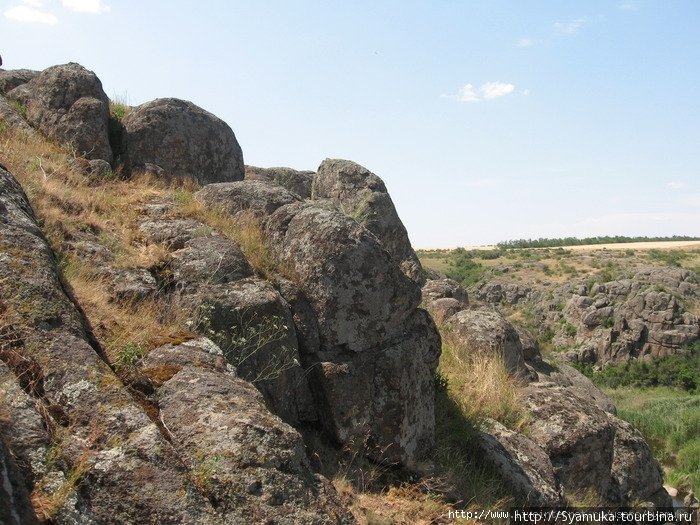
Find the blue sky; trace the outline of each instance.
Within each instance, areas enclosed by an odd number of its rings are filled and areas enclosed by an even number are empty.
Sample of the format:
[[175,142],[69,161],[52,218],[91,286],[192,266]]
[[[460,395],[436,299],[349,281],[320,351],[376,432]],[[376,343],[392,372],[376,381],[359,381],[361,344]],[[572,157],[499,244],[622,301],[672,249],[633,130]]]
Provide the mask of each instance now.
[[383,177],[416,248],[484,244],[522,237],[612,235],[700,235],[700,2],[693,0],[527,1],[377,1],[273,2],[259,1],[1,0],[0,49],[6,68],[41,68],[74,60],[97,72],[107,94],[136,105],[154,98],[172,96],[188,99],[223,118],[235,130],[247,164],[315,169],[325,157],[353,159]]

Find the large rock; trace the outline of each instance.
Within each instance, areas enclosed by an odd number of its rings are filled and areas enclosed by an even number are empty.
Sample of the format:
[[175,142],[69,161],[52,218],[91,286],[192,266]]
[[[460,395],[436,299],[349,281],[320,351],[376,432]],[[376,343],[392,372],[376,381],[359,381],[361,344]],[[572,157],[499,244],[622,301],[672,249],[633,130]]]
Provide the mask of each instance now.
[[497,311],[481,307],[480,308],[466,309],[460,311],[448,318],[446,325],[451,337],[455,339],[463,350],[469,352],[500,355],[503,359],[507,370],[516,377],[524,379],[529,378],[529,373],[525,364],[522,344],[516,328]]
[[423,271],[416,255],[412,248],[405,228],[398,215],[384,183],[379,177],[360,165],[348,160],[326,159],[321,164],[313,183],[312,195],[313,199],[330,199],[344,213],[375,234],[395,262],[400,265],[405,274],[419,284],[424,282]]
[[76,152],[90,159],[101,159],[111,163],[112,153],[108,138],[109,100],[102,88],[102,84],[94,73],[75,63],[49,67],[37,75],[27,84],[31,92],[27,107],[27,118],[29,122],[47,136],[75,148]]
[[254,272],[237,243],[227,238],[220,236],[211,236],[207,237],[195,237],[186,242],[183,248],[172,253],[170,266],[172,273],[172,279],[176,282],[178,287],[183,288],[200,284],[223,284],[236,281],[246,277],[252,277]]
[[246,180],[237,182],[209,184],[195,194],[196,199],[209,207],[222,209],[234,216],[244,213],[251,213],[259,218],[271,214],[281,206],[299,201],[298,197],[286,189],[255,180]]
[[5,97],[0,96],[0,122],[3,122],[12,129],[21,131],[32,136],[35,132],[20,113],[18,112],[16,107],[9,103]]
[[466,290],[458,282],[448,278],[442,278],[440,279],[433,279],[427,280],[425,284],[422,288],[422,295],[424,303],[444,298],[451,298],[468,305],[468,295]]
[[264,226],[270,248],[274,256],[297,276],[298,284],[310,301],[318,320],[322,345],[327,348],[344,347],[351,352],[359,352],[385,344],[403,333],[405,322],[415,310],[420,300],[420,289],[402,273],[374,236],[360,225],[337,211],[320,207],[307,203],[298,202],[281,207],[265,221]]
[[292,314],[288,306],[276,290],[267,282],[252,278],[248,278],[225,284],[207,283],[208,279],[203,279],[199,286],[191,286],[183,290],[183,301],[195,315],[195,329],[206,334],[213,333],[221,343],[226,359],[234,366],[239,377],[253,382],[264,395],[273,412],[289,423],[296,424],[316,420],[316,415],[312,399],[301,364]]
[[147,165],[154,165],[163,170],[162,175],[169,179],[191,178],[201,183],[222,182],[241,180],[245,177],[242,151],[231,128],[219,118],[188,101],[172,98],[155,100],[131,109],[123,121],[124,129],[122,149],[123,157],[132,169],[146,169]]
[[[408,463],[429,450],[433,439],[434,419],[433,376],[440,350],[440,340],[433,322],[426,313],[417,309],[420,291],[417,285],[406,277],[373,235],[355,221],[332,209],[299,202],[282,206],[263,222],[269,248],[276,259],[294,274],[297,290],[296,305],[305,307],[298,310],[297,322],[305,326],[300,332],[306,352],[303,356],[326,427],[339,442],[365,442],[370,456],[382,461]],[[316,323],[308,323],[309,311],[313,312]]]
[[555,367],[550,366],[542,362],[532,363],[539,376],[539,382],[551,382],[555,384],[566,388],[579,397],[583,399],[589,400],[599,408],[609,414],[616,415],[616,408],[612,400],[593,384],[591,380],[574,368],[565,364],[559,364]]
[[512,431],[495,421],[489,421],[485,430],[479,433],[477,440],[477,444],[485,462],[495,469],[501,479],[510,489],[519,505],[539,507],[559,507],[564,504],[563,491],[549,458],[543,450],[524,435]]
[[660,507],[670,508],[672,504],[671,498],[663,487],[663,475],[660,467],[654,458],[648,445],[641,434],[628,423],[610,415],[610,419],[614,424],[616,429],[614,444],[614,454],[612,468],[612,474],[617,483],[622,494],[628,502],[649,501]]
[[170,346],[154,350],[154,357],[148,356],[143,364],[154,370],[170,363],[170,377],[165,376],[157,392],[163,425],[170,430],[172,439],[183,461],[193,474],[195,482],[226,517],[228,523],[256,523],[260,522],[333,524],[354,523],[352,516],[342,505],[334,489],[327,480],[311,471],[301,435],[267,410],[260,395],[251,385],[227,372],[217,359],[216,347],[204,339],[189,345],[186,352]]
[[0,71],[0,95],[4,95],[21,85],[26,84],[36,76],[38,75],[38,71],[23,69],[17,70],[6,70]]
[[611,473],[614,454],[614,440],[616,428],[606,413],[590,403],[574,395],[564,387],[541,383],[533,383],[525,389],[523,398],[530,417],[529,438],[543,449],[548,455],[558,477],[561,481],[568,499],[577,499],[592,489],[601,502],[613,505],[626,503]]
[[422,289],[422,304],[430,313],[437,324],[442,325],[451,317],[458,312],[467,308],[468,304],[468,296],[466,290],[458,283],[451,279],[444,278],[442,279],[428,279]]
[[293,193],[302,199],[307,199],[311,197],[312,185],[315,174],[313,171],[300,171],[289,168],[283,167],[263,168],[251,166],[245,166],[245,179],[271,183],[282,187]]
[[406,324],[404,336],[387,346],[354,354],[341,349],[321,350],[316,358],[321,361],[310,367],[310,377],[315,393],[321,393],[321,419],[328,431],[341,443],[362,444],[364,453],[376,461],[388,464],[413,464],[431,450],[434,443],[434,374],[440,354],[440,336],[426,311],[418,310]]

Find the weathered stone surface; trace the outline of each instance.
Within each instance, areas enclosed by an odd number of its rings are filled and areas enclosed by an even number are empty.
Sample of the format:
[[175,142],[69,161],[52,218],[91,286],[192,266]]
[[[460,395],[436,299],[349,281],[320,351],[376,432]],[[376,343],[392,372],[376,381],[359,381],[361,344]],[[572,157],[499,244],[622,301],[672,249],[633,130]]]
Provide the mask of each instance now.
[[589,400],[599,408],[608,413],[614,415],[616,414],[616,408],[612,400],[593,384],[591,380],[574,368],[565,364],[558,364],[556,368],[545,365],[541,366],[535,366],[541,382],[549,381],[567,389],[584,400]]
[[513,305],[529,297],[532,290],[531,287],[514,283],[487,282],[481,284],[474,289],[474,293],[477,299],[490,303],[495,304],[503,303]]
[[205,237],[213,234],[211,228],[204,223],[191,219],[149,219],[143,221],[139,226],[139,230],[148,242],[158,244],[162,244],[167,248],[173,250],[178,250],[183,249],[188,241],[200,237]]
[[490,421],[486,430],[479,433],[477,444],[484,456],[485,461],[494,467],[503,481],[509,486],[518,504],[537,507],[560,507],[564,505],[563,491],[549,458],[543,450],[525,436],[509,430],[502,425],[495,421]]
[[450,317],[446,322],[451,335],[459,342],[460,347],[471,352],[482,352],[488,354],[496,354],[502,356],[507,369],[511,374],[521,378],[527,378],[528,374],[524,359],[522,343],[514,326],[510,323],[497,311],[482,307],[462,310]]
[[155,295],[158,290],[158,284],[155,278],[148,270],[141,268],[115,268],[104,266],[100,272],[101,276],[107,279],[113,300],[124,302],[129,302],[140,301]]
[[296,284],[286,279],[281,278],[277,280],[276,285],[281,295],[290,307],[292,312],[299,350],[302,355],[309,355],[316,354],[320,349],[320,339],[317,319],[308,299]]
[[384,183],[380,178],[365,168],[351,161],[336,159],[327,159],[322,162],[314,179],[312,193],[313,199],[330,199],[344,213],[365,227],[377,237],[396,263],[400,266],[406,275],[419,284],[423,284],[424,280],[422,268],[412,248],[405,228],[398,215]]
[[415,284],[405,277],[373,235],[356,223],[339,212],[300,202],[281,207],[264,222],[270,248],[276,258],[289,267],[298,277],[298,285],[309,301],[317,317],[322,345],[326,348],[341,346],[357,353],[384,344],[404,332],[404,323],[418,305],[420,290]]
[[172,253],[171,267],[173,280],[182,288],[198,284],[223,284],[253,276],[254,272],[237,243],[227,238],[219,236],[211,236],[209,237],[196,237],[186,242],[183,248]]
[[9,91],[5,95],[8,100],[16,101],[26,106],[29,102],[32,95],[32,91],[29,83],[25,83],[20,85]]
[[529,438],[546,452],[564,488],[566,497],[576,499],[592,488],[602,502],[614,505],[624,503],[618,486],[611,474],[614,452],[615,426],[610,420],[607,414],[595,406],[570,393],[566,388],[542,383],[532,383],[523,392],[525,406],[530,416],[530,427]]
[[195,327],[206,334],[213,330],[219,339],[224,339],[223,351],[226,358],[235,368],[238,376],[254,383],[263,394],[274,413],[293,424],[317,419],[312,399],[301,364],[292,315],[287,304],[273,287],[264,281],[248,278],[225,284],[207,284],[183,290],[183,301],[193,312],[196,320]]
[[231,128],[219,118],[188,101],[171,98],[155,100],[131,109],[123,120],[124,129],[122,149],[122,157],[132,169],[145,169],[147,164],[154,164],[163,170],[163,176],[170,179],[191,178],[201,183],[220,182],[242,180],[244,176],[244,168],[242,151]]
[[393,344],[377,349],[365,351],[358,354],[341,350],[322,350],[319,354],[320,364],[309,369],[314,392],[322,392],[322,421],[331,434],[341,443],[366,443],[365,453],[377,461],[392,464],[410,464],[430,450],[434,439],[434,373],[440,354],[440,337],[429,315],[425,311],[419,310],[406,323],[405,334]]
[[37,71],[22,69],[16,70],[4,70],[0,71],[0,95],[4,95],[21,85],[22,85],[27,83],[40,73]]
[[209,184],[195,194],[196,198],[207,206],[222,209],[235,216],[241,213],[248,212],[260,217],[269,215],[282,206],[288,204],[299,201],[298,197],[286,189],[255,180],[246,180],[237,182]]
[[521,343],[523,351],[523,356],[526,361],[541,360],[541,356],[538,342],[529,331],[520,326],[514,325],[516,331]]
[[283,167],[263,168],[251,166],[245,166],[245,179],[273,183],[286,189],[302,199],[307,199],[311,197],[312,185],[315,174],[313,171],[300,171],[289,168]]
[[[46,454],[51,443],[51,437],[40,414],[41,404],[24,391],[17,381],[16,377],[3,361],[0,361],[0,439],[12,444],[12,454],[22,473],[25,481],[25,490],[30,491],[36,482],[42,478],[47,472]],[[9,362],[12,356],[16,362],[21,359],[18,353],[13,353],[13,338],[10,333],[5,332],[0,343],[0,356]],[[29,369],[29,363],[26,361],[26,368]]]
[[[11,454],[1,438],[0,439],[0,491],[0,522],[4,525],[37,525],[38,521],[31,504],[30,499],[24,484],[21,474],[15,465]],[[2,423],[0,420],[0,430],[2,430]]]
[[465,304],[453,298],[446,297],[435,300],[426,305],[426,307],[438,325],[444,324],[448,319],[458,312],[466,308]]
[[159,392],[163,423],[172,430],[172,437],[184,460],[206,492],[231,522],[251,523],[272,520],[281,523],[353,523],[351,515],[341,504],[329,482],[319,476],[313,475],[309,467],[301,437],[297,432],[267,411],[258,392],[242,380],[229,376],[187,367],[165,383]]
[[108,99],[97,76],[78,64],[69,64],[50,67],[32,78],[28,85],[31,95],[27,104],[27,120],[35,127],[49,137],[71,145],[81,154],[90,159],[100,159],[112,162],[112,153],[108,137],[108,122],[109,118]]
[[235,375],[236,369],[227,362],[222,350],[207,337],[199,337],[177,344],[167,344],[151,350],[140,362],[141,371],[159,387],[178,372],[188,366],[215,372]]
[[428,279],[422,289],[422,295],[424,303],[444,298],[452,298],[464,304],[468,304],[468,295],[466,290],[457,282],[448,278],[440,279]]
[[4,97],[0,96],[0,122],[3,122],[13,130],[21,131],[30,135],[36,134],[35,132],[22,116],[18,112]]
[[[214,512],[208,501],[194,490],[174,450],[132,398],[116,376],[85,339],[80,315],[63,291],[51,252],[41,234],[21,188],[5,170],[0,170],[0,293],[3,311],[3,321],[16,335],[11,342],[3,341],[2,361],[14,372],[18,382],[41,407],[48,426],[69,427],[71,431],[60,434],[60,472],[48,472],[35,485],[50,495],[59,489],[67,494],[57,512],[70,516],[90,516],[77,522],[86,523],[116,524],[127,522],[150,523],[210,523]],[[11,449],[31,451],[25,436],[18,436],[13,433],[9,436]],[[70,472],[80,472],[81,490],[79,495],[73,486],[66,486]],[[89,515],[80,510],[82,497],[89,502]],[[42,474],[38,469],[31,468],[32,477]]]

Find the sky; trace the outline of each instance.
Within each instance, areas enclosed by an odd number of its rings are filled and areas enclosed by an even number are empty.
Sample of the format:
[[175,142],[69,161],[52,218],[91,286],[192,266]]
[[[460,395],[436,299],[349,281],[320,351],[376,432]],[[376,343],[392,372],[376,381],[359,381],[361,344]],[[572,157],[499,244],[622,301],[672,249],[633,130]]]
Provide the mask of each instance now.
[[188,99],[225,120],[235,132],[247,164],[265,167],[280,166],[315,170],[324,158],[350,158],[383,178],[415,248],[482,245],[518,238],[611,235],[700,235],[700,3],[696,0],[567,0],[322,1],[0,0],[0,51],[6,68],[40,68],[75,61],[97,73],[108,96],[134,106],[162,96]]

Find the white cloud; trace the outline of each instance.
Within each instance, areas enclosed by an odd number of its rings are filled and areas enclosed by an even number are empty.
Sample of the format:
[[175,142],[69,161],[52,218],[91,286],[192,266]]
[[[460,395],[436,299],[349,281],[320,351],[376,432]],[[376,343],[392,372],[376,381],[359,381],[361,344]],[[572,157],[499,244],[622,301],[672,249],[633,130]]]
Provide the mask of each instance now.
[[485,100],[488,100],[500,97],[509,94],[515,90],[515,85],[509,83],[495,82],[487,82],[480,87],[479,90]]
[[460,90],[457,96],[458,100],[465,102],[476,102],[480,101],[480,99],[474,88],[472,84],[467,84]]
[[28,6],[36,8],[40,8],[44,7],[45,3],[46,3],[45,0],[22,0],[22,3]]
[[27,23],[34,23],[52,25],[57,24],[58,20],[56,16],[52,14],[29,6],[38,4],[38,2],[30,2],[26,5],[18,5],[6,10],[4,14],[6,18],[17,21]]
[[502,183],[501,179],[487,178],[477,179],[466,181],[462,184],[465,186],[471,188],[479,188],[477,189],[489,188],[501,185]]
[[635,1],[631,0],[626,0],[617,7],[622,10],[633,11],[637,11],[638,7]]
[[516,43],[516,47],[524,48],[533,47],[535,43],[533,39],[529,38],[520,38]]
[[[496,98],[512,93],[515,89],[515,85],[510,83],[505,83],[504,82],[488,82],[483,84],[477,89],[471,84],[467,84],[460,89],[456,95],[441,95],[442,97],[457,100],[461,102],[472,103],[479,102]],[[528,95],[530,90],[525,90],[523,94]]]
[[63,7],[78,12],[96,14],[109,12],[111,10],[110,6],[106,5],[100,0],[61,0]]
[[581,17],[579,18],[573,19],[568,22],[558,22],[554,24],[555,30],[561,34],[570,35],[575,34],[579,29],[585,25],[587,21],[587,17]]
[[530,90],[529,89],[525,89],[521,91],[521,94],[524,96],[528,96],[530,94]]
[[665,184],[665,187],[676,190],[677,189],[682,189],[686,187],[688,185],[684,182],[680,181],[670,181]]

